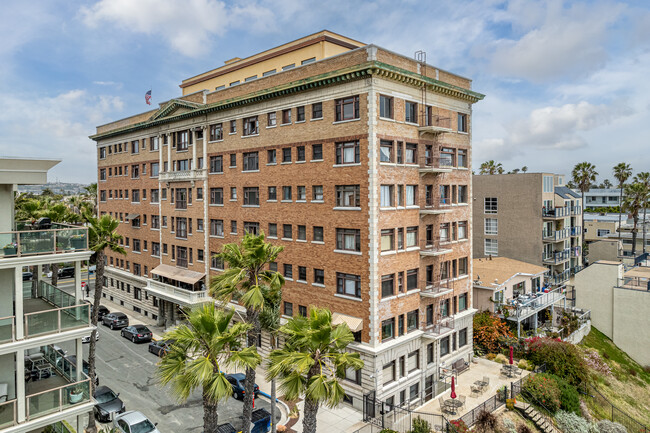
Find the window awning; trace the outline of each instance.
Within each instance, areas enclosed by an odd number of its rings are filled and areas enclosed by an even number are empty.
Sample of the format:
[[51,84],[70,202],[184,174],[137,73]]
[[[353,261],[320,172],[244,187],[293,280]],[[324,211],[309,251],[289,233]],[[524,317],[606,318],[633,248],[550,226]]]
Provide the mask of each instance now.
[[336,313],[332,313],[332,325],[338,325],[344,323],[346,323],[352,332],[356,332],[360,331],[363,327],[363,321],[362,319],[335,312]]
[[151,270],[151,273],[174,280],[182,282],[189,284],[194,284],[200,280],[205,276],[205,273],[196,272],[191,270],[183,269],[168,265],[162,264]]
[[126,219],[131,220],[138,218],[141,215],[136,213],[132,213],[127,215]]

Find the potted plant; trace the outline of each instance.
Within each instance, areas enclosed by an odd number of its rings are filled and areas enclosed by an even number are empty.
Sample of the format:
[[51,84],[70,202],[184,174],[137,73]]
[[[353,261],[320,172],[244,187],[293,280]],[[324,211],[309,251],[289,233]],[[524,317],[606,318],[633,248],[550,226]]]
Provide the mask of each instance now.
[[17,255],[17,243],[15,242],[11,242],[3,247],[3,251],[5,256],[13,255]]
[[70,389],[69,398],[69,402],[72,404],[78,403],[83,400],[84,388],[81,384],[79,384]]
[[71,248],[76,249],[83,249],[86,247],[85,236],[84,234],[75,234],[70,237],[70,244]]

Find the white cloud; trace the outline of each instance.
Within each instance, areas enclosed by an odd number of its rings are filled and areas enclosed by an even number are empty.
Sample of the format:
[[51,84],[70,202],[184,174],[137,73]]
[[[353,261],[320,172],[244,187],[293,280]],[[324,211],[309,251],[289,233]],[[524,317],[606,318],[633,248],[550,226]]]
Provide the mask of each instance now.
[[96,178],[96,155],[92,141],[88,140],[88,135],[92,134],[96,125],[106,122],[118,116],[124,109],[123,101],[118,97],[106,95],[94,95],[78,88],[50,97],[33,98],[33,95],[19,94],[0,94],[0,106],[12,108],[8,110],[0,110],[0,154],[11,156],[32,156],[61,158],[62,162],[53,169],[52,174],[68,181],[86,182]]

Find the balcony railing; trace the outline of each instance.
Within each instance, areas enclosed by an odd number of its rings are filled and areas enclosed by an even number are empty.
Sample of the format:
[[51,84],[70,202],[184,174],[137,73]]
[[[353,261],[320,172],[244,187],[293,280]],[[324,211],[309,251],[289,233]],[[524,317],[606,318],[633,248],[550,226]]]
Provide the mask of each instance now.
[[432,325],[425,327],[424,331],[427,333],[432,335],[436,337],[441,336],[447,333],[454,331],[454,317],[447,317],[439,320]]
[[37,255],[67,253],[71,252],[88,250],[88,228],[57,223],[52,223],[50,229],[38,229],[36,225],[23,222],[17,222],[15,231],[4,232],[0,232],[0,258],[31,256]]
[[164,298],[167,296],[175,300],[181,300],[188,304],[204,302],[209,299],[207,291],[203,290],[199,291],[193,291],[180,288],[162,282],[149,279],[147,290],[155,294]]
[[432,240],[422,240],[420,246],[420,256],[436,256],[446,254],[452,252],[452,249],[444,243],[441,239],[437,238]]
[[421,296],[430,297],[438,297],[451,292],[453,288],[449,280],[436,281],[438,282],[427,281],[425,289],[420,291]]
[[555,230],[556,231],[551,230],[549,231],[544,229],[542,232],[542,236],[544,241],[549,241],[554,242],[566,239],[570,237],[570,228],[563,228],[565,229]]
[[571,252],[571,257],[581,257],[581,247],[579,246],[574,247],[570,248]]
[[203,169],[195,169],[189,170],[175,171],[159,172],[159,180],[162,182],[187,181],[205,180],[207,171],[204,167]]
[[543,258],[543,263],[554,264],[558,264],[566,261],[570,259],[572,255],[572,249],[568,248],[561,251],[548,254],[544,253]]
[[36,393],[26,396],[26,421],[30,421],[53,413],[60,412],[78,405],[91,402],[90,389],[90,379],[82,372],[82,380],[74,382]]
[[582,234],[582,227],[580,226],[573,226],[575,227],[571,227],[571,236],[581,236]]
[[419,158],[419,168],[420,173],[447,173],[452,171],[453,165],[453,160],[448,157],[442,157],[437,155],[435,156],[423,156]]
[[15,399],[0,403],[0,429],[2,429],[15,425],[17,421],[16,404],[16,399]]
[[37,311],[24,314],[24,330],[25,338],[33,337],[48,334],[59,333],[74,329],[82,328],[90,326],[90,305],[85,303],[78,305],[75,297],[59,289],[44,281],[40,281],[37,291],[39,297],[55,308],[47,308]]
[[451,132],[451,118],[447,117],[419,115],[420,120],[418,129],[421,135],[426,133],[435,134],[446,132]]
[[561,207],[549,208],[543,207],[542,209],[542,213],[543,217],[548,218],[558,218],[565,217],[570,215],[570,208],[568,207]]
[[580,206],[574,206],[572,207],[571,208],[571,215],[580,215],[582,212],[582,207]]
[[637,277],[625,277],[627,278],[617,279],[617,287],[621,288],[648,291],[650,292],[650,282],[649,280]]
[[556,275],[548,276],[545,280],[548,284],[553,285],[560,285],[564,283],[569,279],[572,274],[571,269],[567,269],[562,272]]
[[11,342],[15,340],[15,316],[8,316],[0,318],[0,343]]
[[523,319],[537,312],[554,304],[565,297],[565,296],[561,288],[557,288],[546,293],[524,294],[515,299],[512,299],[496,304],[497,309],[502,308],[509,310],[508,318],[519,319]]

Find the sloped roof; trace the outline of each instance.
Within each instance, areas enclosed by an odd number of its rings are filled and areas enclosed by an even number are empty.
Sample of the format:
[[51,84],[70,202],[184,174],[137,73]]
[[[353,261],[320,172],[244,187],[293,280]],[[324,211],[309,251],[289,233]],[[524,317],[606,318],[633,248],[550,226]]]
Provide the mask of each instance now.
[[523,275],[534,276],[541,275],[548,272],[548,268],[521,261],[504,257],[495,257],[491,259],[487,258],[473,259],[473,281],[476,282],[477,280],[482,282],[481,286],[486,287],[493,287],[496,280],[499,286],[516,275]]
[[566,199],[581,198],[581,195],[575,192],[569,188],[568,187],[556,186],[554,190],[555,194],[559,194],[562,198]]

